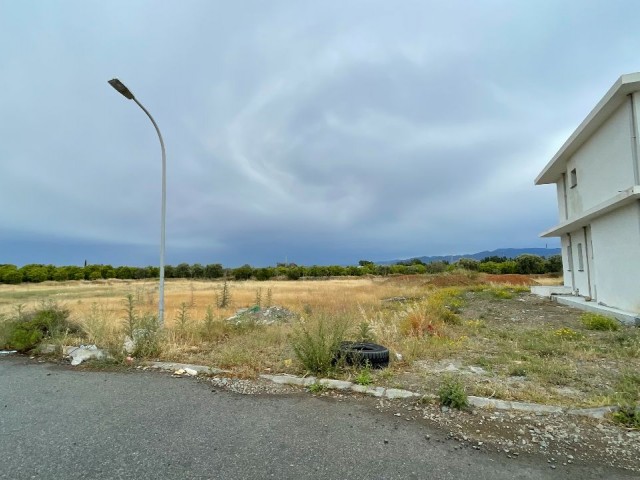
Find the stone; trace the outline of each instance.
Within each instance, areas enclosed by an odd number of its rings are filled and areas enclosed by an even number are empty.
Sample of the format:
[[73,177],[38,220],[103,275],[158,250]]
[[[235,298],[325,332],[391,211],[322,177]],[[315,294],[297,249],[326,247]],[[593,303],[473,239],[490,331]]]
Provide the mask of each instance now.
[[67,346],[63,347],[63,354],[67,357],[71,357],[71,366],[76,366],[85,361],[91,359],[95,359],[112,358],[109,354],[100,349],[95,345],[82,345],[78,347],[72,346]]
[[56,345],[52,344],[40,344],[38,347],[38,353],[43,354],[51,354],[55,353],[57,348]]
[[191,376],[196,376],[198,375],[198,371],[194,369],[190,368],[185,368],[184,370],[186,374],[190,375]]
[[408,398],[413,397],[418,395],[410,391],[400,389],[390,388],[384,392],[384,396],[390,399]]

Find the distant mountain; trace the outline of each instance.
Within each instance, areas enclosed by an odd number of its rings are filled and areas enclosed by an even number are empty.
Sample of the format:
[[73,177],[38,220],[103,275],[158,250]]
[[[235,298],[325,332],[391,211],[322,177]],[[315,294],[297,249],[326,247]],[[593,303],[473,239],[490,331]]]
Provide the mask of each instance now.
[[548,257],[554,255],[558,255],[562,252],[560,248],[504,248],[491,251],[484,251],[472,254],[437,256],[432,256],[412,257],[407,259],[403,259],[383,261],[374,262],[383,265],[390,265],[416,258],[425,263],[430,263],[438,261],[446,261],[453,263],[462,258],[466,258],[480,260],[492,256],[514,258],[523,254],[531,254],[543,257]]

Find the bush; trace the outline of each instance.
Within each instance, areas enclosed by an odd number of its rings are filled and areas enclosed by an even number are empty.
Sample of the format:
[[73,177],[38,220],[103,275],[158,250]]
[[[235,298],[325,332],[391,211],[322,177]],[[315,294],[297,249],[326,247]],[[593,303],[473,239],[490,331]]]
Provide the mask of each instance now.
[[581,320],[583,324],[588,330],[605,331],[616,331],[619,329],[620,325],[616,319],[593,313],[586,313],[581,316]]
[[311,321],[310,323],[302,323],[293,334],[290,341],[295,355],[309,373],[320,374],[325,374],[330,370],[335,362],[335,357],[341,343],[344,339],[347,330],[346,323],[321,317]]
[[452,377],[446,377],[443,382],[443,383],[438,392],[440,403],[445,406],[458,409],[465,409],[469,406],[467,393],[465,388],[461,381]]
[[631,428],[640,429],[640,406],[632,405],[625,405],[620,407],[618,411],[613,414],[613,419],[615,422]]
[[72,333],[73,334],[81,334],[82,332],[79,326],[69,320],[69,311],[58,306],[53,303],[43,303],[41,307],[31,312],[24,313],[20,308],[15,316],[4,327],[4,343],[6,348],[12,348],[20,352],[25,352],[34,348],[39,342],[45,338],[51,338]]

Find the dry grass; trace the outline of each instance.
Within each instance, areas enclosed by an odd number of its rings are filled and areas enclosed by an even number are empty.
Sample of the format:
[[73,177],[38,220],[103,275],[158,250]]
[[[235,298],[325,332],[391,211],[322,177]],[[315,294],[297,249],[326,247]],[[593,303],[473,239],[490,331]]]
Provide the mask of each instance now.
[[[170,280],[166,283],[166,325],[160,341],[160,357],[170,360],[212,365],[231,370],[238,376],[251,377],[264,372],[304,373],[304,368],[295,355],[290,343],[301,323],[237,327],[223,320],[240,308],[255,304],[257,297],[295,312],[310,326],[326,317],[341,322],[349,338],[355,339],[364,325],[377,342],[390,348],[392,362],[388,369],[372,372],[375,383],[430,392],[436,391],[444,368],[451,364],[461,369],[469,393],[507,399],[590,406],[614,402],[619,396],[617,389],[627,372],[640,369],[640,331],[626,328],[616,331],[588,331],[580,320],[580,313],[527,295],[528,284],[559,281],[545,277],[495,276],[465,271],[437,275],[403,276],[380,278],[341,278],[325,280],[229,282],[231,302],[227,308],[217,308],[217,298],[222,282]],[[95,282],[71,282],[13,286],[0,284],[0,313],[10,314],[21,303],[25,309],[34,308],[42,299],[50,299],[71,310],[73,320],[83,325],[87,341],[119,351],[124,336],[125,296],[132,294],[139,316],[156,313],[157,282],[112,280]],[[640,396],[640,388],[626,382],[627,397]],[[487,373],[480,375],[469,374],[469,366],[482,367]],[[359,373],[346,369],[340,374],[351,379]]]

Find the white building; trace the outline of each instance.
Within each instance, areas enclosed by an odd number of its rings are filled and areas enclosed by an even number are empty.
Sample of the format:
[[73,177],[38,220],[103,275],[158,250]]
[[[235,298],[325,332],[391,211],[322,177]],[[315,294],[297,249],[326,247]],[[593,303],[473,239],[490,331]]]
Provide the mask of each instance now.
[[574,294],[600,304],[638,314],[640,309],[640,72],[621,76],[536,178],[536,185],[556,183],[560,223],[540,236],[561,238],[565,287],[570,287]]

